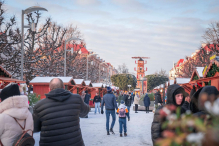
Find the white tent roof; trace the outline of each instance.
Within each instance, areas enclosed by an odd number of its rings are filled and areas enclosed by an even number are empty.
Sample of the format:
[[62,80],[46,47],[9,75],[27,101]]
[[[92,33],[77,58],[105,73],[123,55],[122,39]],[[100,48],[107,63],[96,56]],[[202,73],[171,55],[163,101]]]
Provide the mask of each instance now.
[[81,84],[83,84],[81,83],[85,80],[83,79],[74,79],[74,80],[76,84],[76,85]]
[[199,77],[203,77],[203,74],[202,73],[204,69],[204,67],[196,67],[196,69],[199,75]]
[[88,86],[91,82],[92,81],[89,80],[85,81],[86,86]]
[[174,84],[174,80],[169,80],[170,84],[170,85]]
[[164,88],[164,85],[162,84],[161,83],[160,88]]
[[103,83],[92,83],[93,87],[103,87]]
[[64,84],[65,83],[67,83],[73,78],[71,77],[36,77],[29,82],[31,83],[48,83],[54,78],[58,78],[62,80]]
[[180,84],[189,83],[190,82],[190,78],[176,78],[176,84]]

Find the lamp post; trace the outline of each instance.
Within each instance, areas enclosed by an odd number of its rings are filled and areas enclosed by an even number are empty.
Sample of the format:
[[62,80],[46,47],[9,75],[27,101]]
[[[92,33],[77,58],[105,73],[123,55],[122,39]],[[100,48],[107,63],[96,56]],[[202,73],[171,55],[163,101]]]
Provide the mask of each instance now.
[[[74,37],[70,37],[72,38],[67,39],[64,44],[64,77],[66,77],[66,50],[67,52],[66,47],[66,43],[72,40],[81,40],[81,39]],[[71,51],[73,54],[73,48],[72,50],[68,50]]]
[[142,85],[142,92],[144,95],[144,81],[146,81],[146,78],[142,77],[140,81],[141,81]]
[[47,11],[48,10],[42,7],[36,6],[32,6],[34,7],[30,7],[24,10],[22,10],[22,13],[21,20],[22,18],[21,23],[21,80],[23,80],[23,72],[24,56],[24,28],[31,28],[32,31],[35,31],[35,23],[33,23],[29,26],[30,25],[24,25],[24,14],[26,14],[30,13],[34,11],[39,11],[39,10],[43,11]]
[[106,62],[103,62],[99,64],[99,83],[100,81],[100,65],[102,64],[106,64]]
[[98,54],[91,54],[87,55],[87,67],[86,76],[86,80],[88,80],[88,58],[91,56],[96,55]]
[[131,85],[128,85],[129,89],[129,93],[130,91],[130,89]]

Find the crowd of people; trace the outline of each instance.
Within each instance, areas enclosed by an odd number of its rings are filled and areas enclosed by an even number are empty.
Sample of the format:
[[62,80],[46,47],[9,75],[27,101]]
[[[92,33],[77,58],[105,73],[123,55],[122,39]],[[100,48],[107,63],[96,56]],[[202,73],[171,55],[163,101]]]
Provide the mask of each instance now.
[[[33,114],[29,112],[28,98],[26,95],[22,95],[18,85],[16,84],[12,84],[6,87],[1,91],[0,96],[1,100],[0,107],[0,146],[11,146],[16,143],[22,143],[21,146],[26,145],[24,144],[34,145],[33,132],[41,132],[39,146],[50,146],[70,145],[83,146],[84,144],[79,123],[81,118],[88,118],[88,114],[90,110],[89,103],[91,96],[86,89],[81,96],[77,94],[73,94],[69,91],[64,89],[64,85],[61,79],[55,78],[50,81],[49,87],[51,91],[46,96],[46,98],[36,103],[33,109]],[[169,86],[167,90],[167,102],[163,102],[159,92],[155,93],[155,110],[154,117],[151,128],[151,136],[154,145],[157,139],[162,137],[162,131],[166,129],[161,128],[162,123],[160,119],[160,110],[165,108],[165,105],[172,105],[180,107],[180,114],[182,114],[189,110],[193,113],[194,116],[202,116],[207,114],[201,101],[203,100],[200,96],[204,94],[205,96],[205,100],[209,100],[213,101],[218,98],[219,92],[214,86],[206,86],[197,90],[193,88],[190,94],[186,93],[182,87],[176,84]],[[104,114],[104,107],[105,105],[106,125],[106,129],[107,135],[115,134],[113,129],[116,121],[116,114],[118,114],[119,120],[119,127],[120,137],[127,136],[127,118],[130,122],[130,109],[133,103],[135,111],[137,114],[140,97],[137,93],[129,92],[122,92],[120,96],[115,95],[110,87],[107,87],[107,93],[101,98],[97,92],[93,100],[93,104],[95,104],[95,109],[94,114]],[[151,103],[150,99],[147,93],[144,96],[143,102],[145,107],[146,113],[149,113],[149,107]],[[109,123],[110,115],[112,118],[112,124]]]

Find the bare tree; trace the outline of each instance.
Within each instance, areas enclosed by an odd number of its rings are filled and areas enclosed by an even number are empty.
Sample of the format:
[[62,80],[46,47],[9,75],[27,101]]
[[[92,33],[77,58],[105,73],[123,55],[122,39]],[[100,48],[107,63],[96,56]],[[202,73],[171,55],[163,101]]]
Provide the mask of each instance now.
[[203,37],[205,41],[204,42],[208,44],[218,44],[219,42],[219,22],[212,22],[207,29],[202,37]]
[[118,66],[118,69],[117,69],[120,74],[124,73],[128,73],[128,68],[126,64],[124,62],[123,64]]

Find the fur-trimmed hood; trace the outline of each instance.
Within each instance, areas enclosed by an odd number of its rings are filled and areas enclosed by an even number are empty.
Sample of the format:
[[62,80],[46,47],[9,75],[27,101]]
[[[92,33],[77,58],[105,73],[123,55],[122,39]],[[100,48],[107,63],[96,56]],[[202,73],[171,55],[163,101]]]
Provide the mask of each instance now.
[[25,95],[22,95],[18,96],[13,96],[6,99],[2,102],[0,104],[0,114],[2,114],[3,113],[20,120],[26,119],[29,113],[28,106],[29,108],[28,101],[28,97]]

